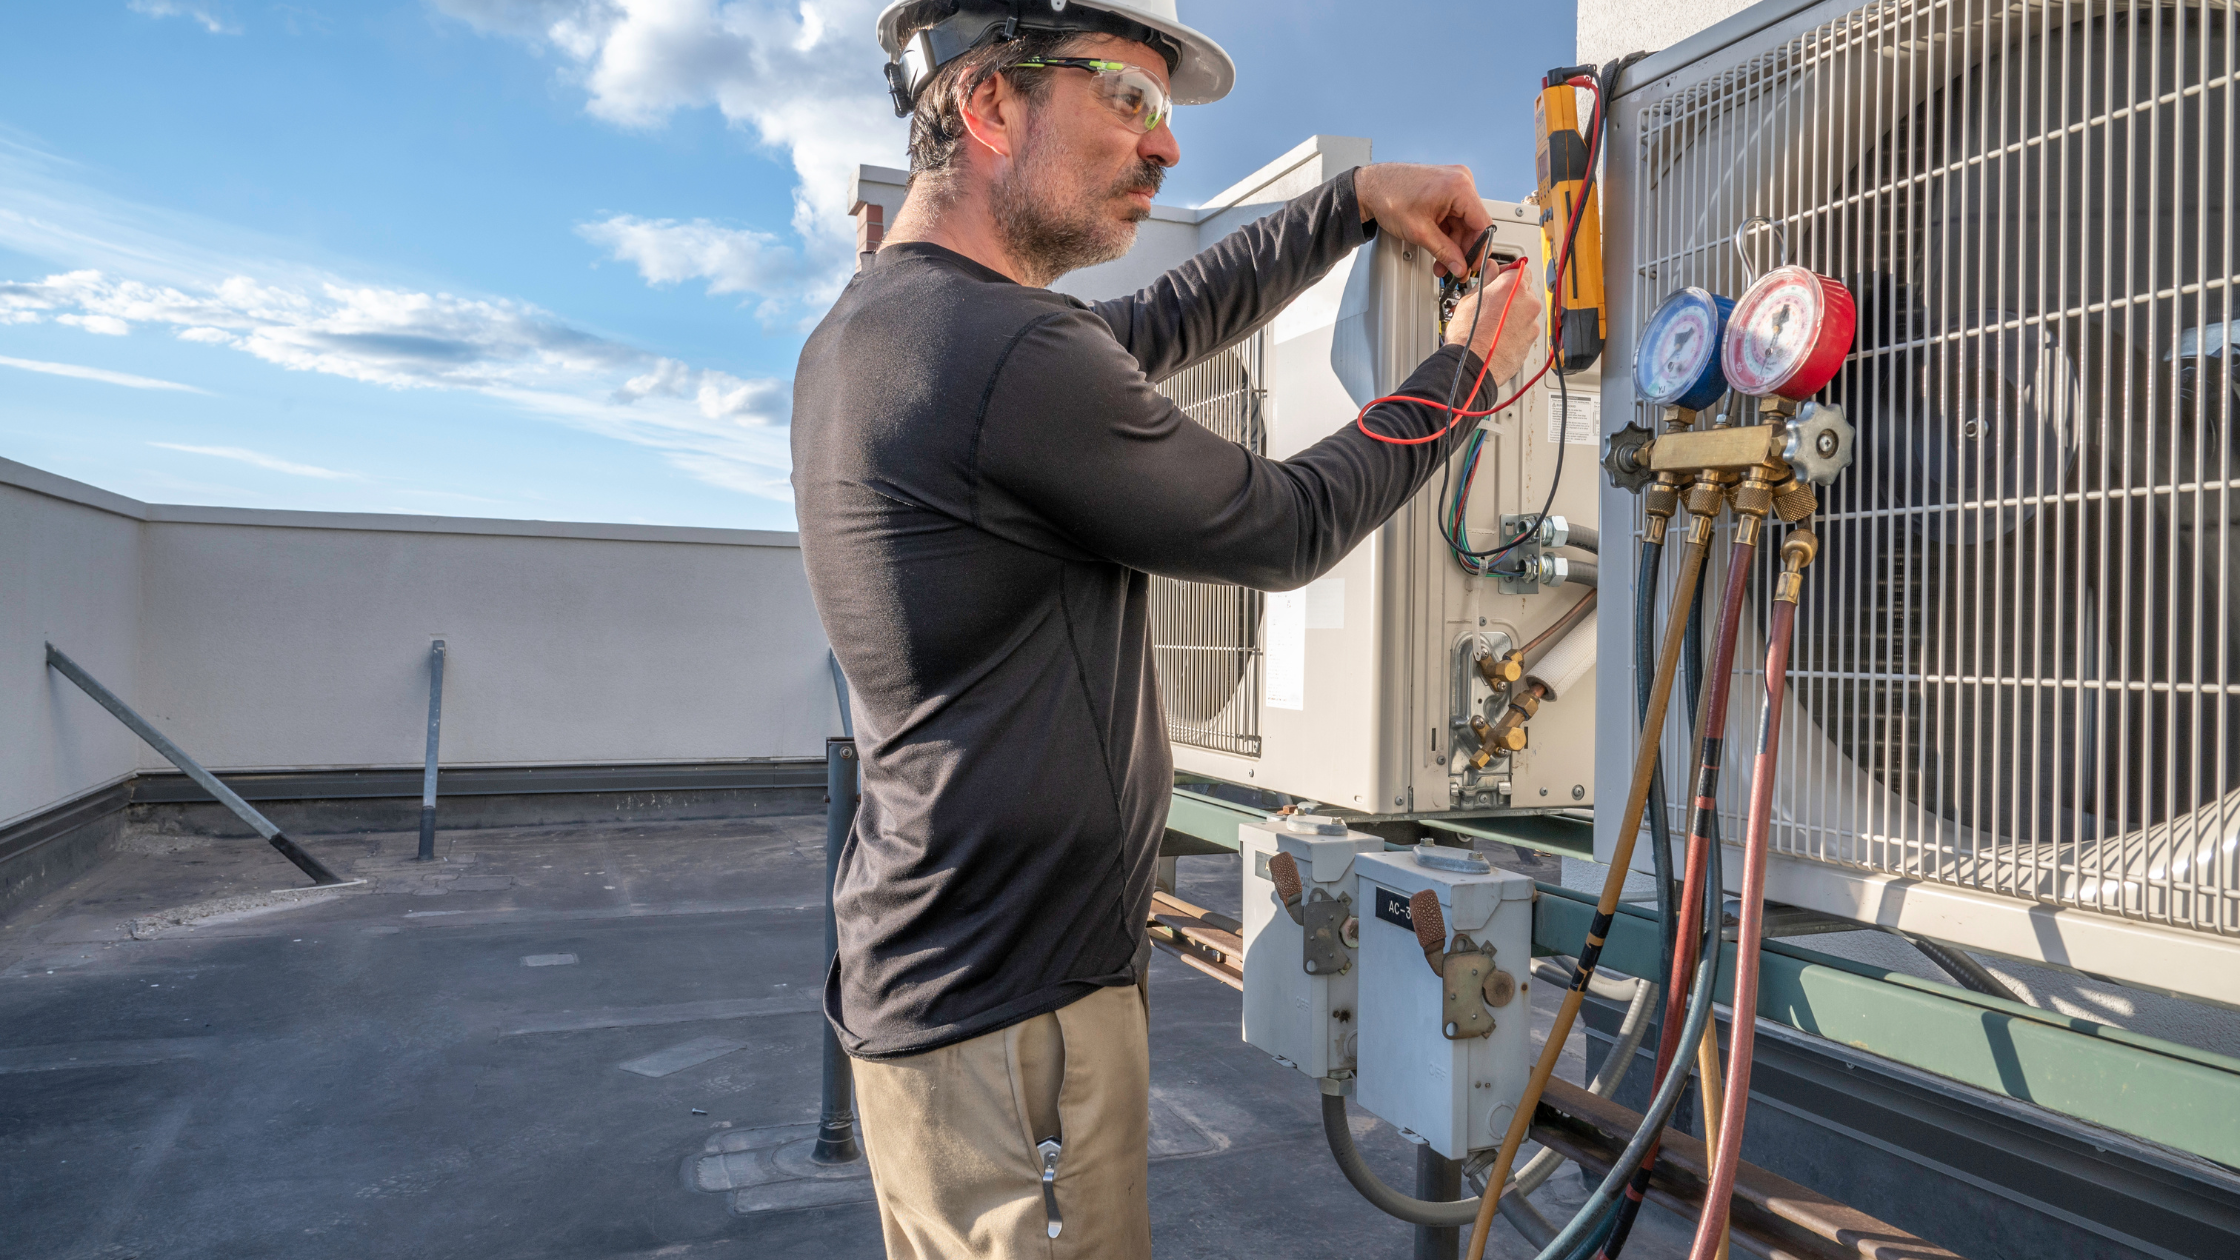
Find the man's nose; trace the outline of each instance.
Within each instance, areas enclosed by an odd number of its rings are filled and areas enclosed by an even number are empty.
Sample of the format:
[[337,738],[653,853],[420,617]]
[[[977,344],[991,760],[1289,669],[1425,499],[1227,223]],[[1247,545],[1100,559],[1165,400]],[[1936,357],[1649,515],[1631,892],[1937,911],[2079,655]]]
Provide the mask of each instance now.
[[1163,167],[1171,168],[1178,164],[1180,156],[1179,145],[1167,122],[1163,119],[1159,126],[1144,135],[1137,147],[1139,157],[1156,163]]

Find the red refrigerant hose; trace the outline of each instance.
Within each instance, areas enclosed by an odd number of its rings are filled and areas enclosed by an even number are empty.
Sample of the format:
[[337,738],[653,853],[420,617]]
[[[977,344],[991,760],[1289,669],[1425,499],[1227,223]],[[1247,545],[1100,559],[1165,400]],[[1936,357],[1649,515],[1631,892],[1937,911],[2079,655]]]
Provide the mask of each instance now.
[[1768,841],[1791,640],[1804,569],[1817,553],[1817,538],[1801,528],[1790,533],[1781,550],[1783,566],[1770,612],[1763,698],[1745,834],[1738,953],[1731,1007],[1730,1049],[1725,1076],[1725,1094],[1710,1182],[1689,1260],[1711,1260],[1724,1234],[1736,1175],[1752,1065]]

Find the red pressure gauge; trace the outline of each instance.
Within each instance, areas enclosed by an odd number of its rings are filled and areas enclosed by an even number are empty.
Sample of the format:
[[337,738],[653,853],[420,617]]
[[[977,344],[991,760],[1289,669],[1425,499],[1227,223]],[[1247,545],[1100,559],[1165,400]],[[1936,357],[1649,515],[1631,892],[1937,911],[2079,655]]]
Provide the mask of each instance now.
[[1721,358],[1727,380],[1738,392],[1755,397],[1775,396],[1802,401],[1820,390],[1833,378],[1853,344],[1857,313],[1852,295],[1843,283],[1796,265],[1784,265],[1760,277],[1738,301],[1727,324]]

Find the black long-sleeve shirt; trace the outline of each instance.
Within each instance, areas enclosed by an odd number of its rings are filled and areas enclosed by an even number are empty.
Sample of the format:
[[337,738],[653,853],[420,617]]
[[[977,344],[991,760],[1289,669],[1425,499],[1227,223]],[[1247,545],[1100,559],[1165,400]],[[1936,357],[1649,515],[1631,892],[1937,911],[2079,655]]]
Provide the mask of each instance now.
[[[1287,591],[1327,571],[1414,495],[1452,446],[1373,443],[1349,426],[1285,462],[1259,458],[1191,421],[1152,384],[1236,342],[1366,239],[1350,172],[1230,235],[1133,296],[1095,304],[1014,282],[950,250],[924,242],[889,245],[852,281],[804,347],[794,388],[793,474],[804,559],[820,617],[853,690],[864,798],[836,877],[838,950],[824,1004],[849,1052],[867,1059],[917,1053],[1004,1027],[1136,976],[1173,771],[1149,639],[1147,574]],[[1423,363],[1403,391],[1443,400],[1464,350],[1449,346]],[[1382,428],[1424,434],[1444,420],[1429,408],[1380,408]]]

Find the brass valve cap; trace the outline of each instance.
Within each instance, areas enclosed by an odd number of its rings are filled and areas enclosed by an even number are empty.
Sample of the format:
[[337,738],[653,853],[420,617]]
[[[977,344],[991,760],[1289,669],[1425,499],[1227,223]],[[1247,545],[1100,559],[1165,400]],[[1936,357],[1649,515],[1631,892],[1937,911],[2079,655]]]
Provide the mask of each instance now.
[[1495,744],[1504,751],[1511,753],[1522,751],[1528,746],[1528,728],[1520,725],[1500,733],[1496,737]]
[[1819,546],[1818,536],[1808,529],[1792,529],[1787,535],[1781,548],[1781,556],[1785,566],[1800,570],[1809,565],[1816,559]]
[[1792,524],[1807,519],[1817,511],[1817,499],[1810,485],[1800,479],[1793,478],[1774,488],[1773,501],[1775,513],[1786,523]]
[[1489,655],[1478,658],[1477,664],[1482,674],[1490,684],[1498,687],[1516,683],[1522,676],[1522,665],[1518,653],[1513,652],[1499,658]]

